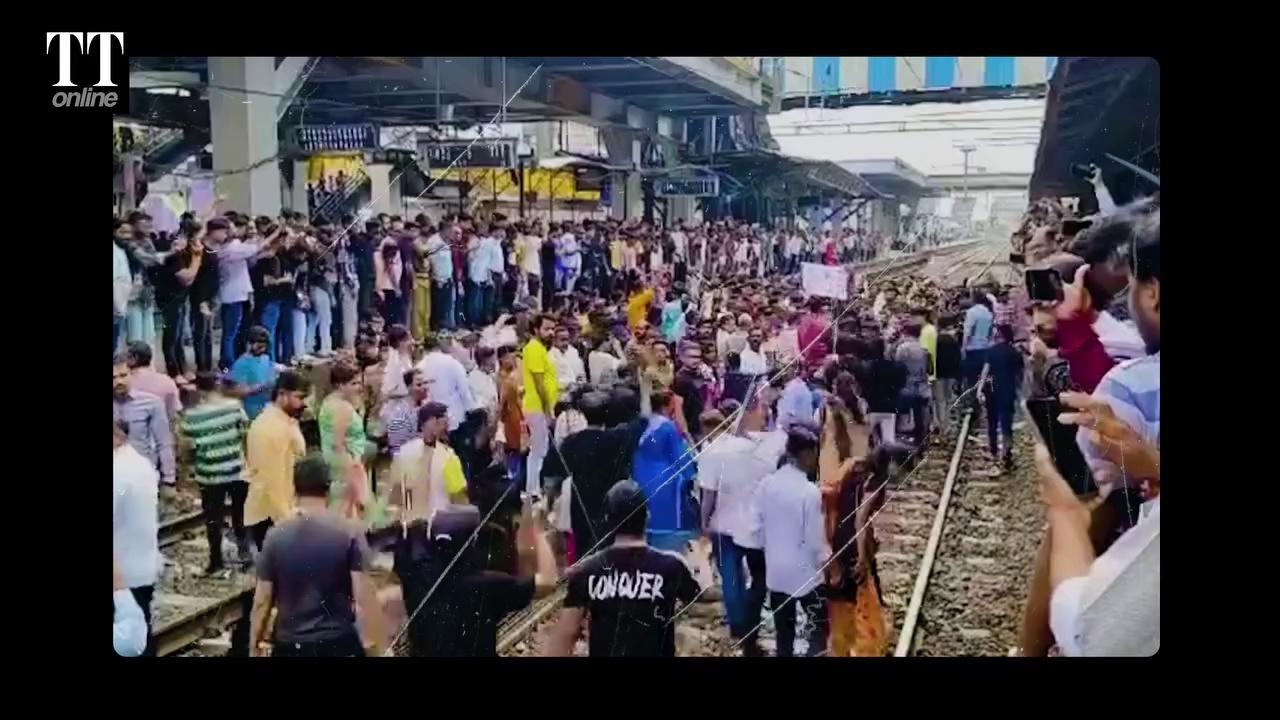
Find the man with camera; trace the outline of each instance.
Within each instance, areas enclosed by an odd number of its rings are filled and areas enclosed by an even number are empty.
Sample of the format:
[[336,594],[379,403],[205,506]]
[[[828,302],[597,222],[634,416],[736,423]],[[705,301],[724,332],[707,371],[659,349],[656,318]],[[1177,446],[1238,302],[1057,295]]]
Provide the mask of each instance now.
[[[1151,542],[1116,542],[1153,511],[1148,500],[1158,495],[1160,403],[1160,218],[1158,201],[1147,199],[1121,209],[1082,233],[1071,245],[1081,260],[1093,261],[1075,268],[1073,283],[1061,285],[1061,298],[1054,310],[1060,344],[1071,365],[1071,378],[1092,395],[1063,392],[1061,422],[1079,426],[1077,440],[1097,490],[1097,497],[1065,498],[1055,477],[1046,481],[1046,501],[1050,508],[1050,532],[1040,552],[1024,618],[1023,655],[1045,655],[1053,638],[1050,628],[1078,628],[1104,587],[1118,580],[1116,574],[1095,578],[1102,565],[1092,564],[1094,555],[1108,554],[1114,542],[1123,557],[1112,560],[1126,567],[1151,550]],[[1144,355],[1118,363],[1089,320],[1088,310],[1101,292],[1129,285],[1129,302]],[[1059,589],[1071,577],[1088,577],[1089,588],[1082,590],[1077,582],[1069,586],[1070,598],[1059,598]],[[1080,654],[1090,654],[1084,636],[1058,639]],[[1042,475],[1059,473],[1040,461]],[[1139,638],[1133,647],[1146,647],[1147,638]],[[1033,299],[1043,292],[1031,287]]]

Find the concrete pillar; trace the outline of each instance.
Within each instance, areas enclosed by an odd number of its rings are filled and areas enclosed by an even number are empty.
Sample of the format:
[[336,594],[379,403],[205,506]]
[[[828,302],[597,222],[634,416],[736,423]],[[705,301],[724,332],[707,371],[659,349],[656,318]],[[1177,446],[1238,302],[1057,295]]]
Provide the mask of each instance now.
[[279,169],[277,162],[278,147],[274,58],[270,57],[209,57],[209,96],[214,166],[217,177],[217,192],[226,197],[226,208],[252,215],[276,215],[283,204]]
[[392,167],[388,164],[373,164],[366,167],[371,180],[371,209],[374,214],[384,213],[391,214],[399,214],[400,210],[398,198],[393,204],[390,180]]
[[308,182],[307,173],[308,163],[303,160],[294,160],[293,165],[293,184],[290,195],[291,201],[291,209],[305,214],[310,212],[308,202],[307,186]]
[[612,189],[611,217],[618,219],[636,218],[643,214],[643,200],[640,175],[633,170],[639,165],[640,141],[633,131],[614,128],[605,128],[602,132],[610,165],[627,167],[630,170],[614,172],[611,179]]

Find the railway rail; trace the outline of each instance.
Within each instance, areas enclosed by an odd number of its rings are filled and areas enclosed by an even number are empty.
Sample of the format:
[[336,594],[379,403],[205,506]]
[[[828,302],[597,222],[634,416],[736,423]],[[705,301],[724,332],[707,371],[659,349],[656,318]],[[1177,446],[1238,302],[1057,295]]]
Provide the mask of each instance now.
[[1032,437],[1015,422],[1014,467],[1008,471],[999,469],[986,450],[986,434],[974,428],[976,412],[966,413],[945,476],[926,471],[917,482],[890,494],[891,502],[900,500],[877,520],[877,536],[888,536],[877,558],[881,564],[886,598],[891,606],[906,608],[890,635],[896,657],[923,656],[1003,656],[1016,654],[1021,614],[1042,529],[1031,457]]

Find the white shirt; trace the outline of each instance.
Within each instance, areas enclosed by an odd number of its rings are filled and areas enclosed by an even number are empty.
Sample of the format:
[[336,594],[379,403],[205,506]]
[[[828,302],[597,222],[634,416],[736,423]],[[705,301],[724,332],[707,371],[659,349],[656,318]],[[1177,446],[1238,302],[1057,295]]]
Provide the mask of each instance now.
[[549,356],[555,369],[558,386],[562,391],[569,386],[573,384],[584,382],[586,378],[585,367],[577,350],[574,346],[570,345],[563,351],[556,347],[552,347],[549,351]]
[[164,563],[158,545],[158,510],[159,476],[153,464],[129,445],[114,449],[113,462],[113,551],[125,585],[130,588],[155,585]]
[[489,247],[489,238],[473,238],[468,245],[467,258],[467,279],[478,284],[491,284],[490,270],[491,264],[491,253]]
[[767,373],[767,362],[765,357],[762,352],[753,351],[749,346],[740,352],[740,372],[744,374],[755,375]]
[[677,230],[671,233],[671,238],[674,245],[674,253],[677,258],[687,258],[688,243],[687,238],[683,232]]
[[797,235],[791,237],[788,242],[786,248],[786,254],[789,258],[797,255],[801,252],[803,245],[803,239]]
[[1145,343],[1132,322],[1122,322],[1106,311],[1101,311],[1092,326],[1107,354],[1118,361],[1128,360],[1143,357],[1147,355]]
[[757,547],[763,548],[766,568],[766,585],[770,591],[802,596],[814,591],[821,578],[820,568],[830,555],[818,487],[793,465],[788,464],[762,479],[752,501],[750,517],[750,536]]
[[1135,527],[1127,531],[1093,562],[1087,575],[1068,579],[1053,590],[1050,606],[1050,627],[1064,654],[1070,656],[1151,656],[1160,649],[1160,503],[1158,496],[1143,507],[1144,516]]
[[621,360],[606,352],[594,351],[589,354],[590,368],[590,379],[592,384],[601,387],[611,384],[617,380],[617,370],[622,364]]
[[113,241],[113,312],[118,317],[126,316],[128,300],[132,289],[132,275],[128,264],[127,253]]
[[402,397],[409,394],[409,390],[404,381],[403,374],[414,367],[411,358],[407,358],[397,350],[393,349],[388,354],[380,390],[381,396],[385,399]]
[[803,378],[795,377],[785,386],[777,407],[777,427],[784,428],[795,422],[806,422],[812,420],[814,411],[813,394]]
[[487,253],[487,261],[490,274],[503,274],[505,271],[505,259],[503,253],[502,242],[500,238],[496,236],[489,236],[481,240],[482,247]]
[[438,233],[430,236],[427,240],[425,245],[433,282],[437,283],[452,282],[454,270],[452,250]]
[[444,403],[448,409],[449,431],[456,430],[465,418],[465,413],[476,405],[464,366],[455,358],[437,349],[429,353],[419,362],[417,369],[422,372],[429,386],[429,401]]
[[468,373],[468,383],[477,407],[485,410],[490,421],[495,420],[498,404],[498,394],[495,380],[491,375],[479,368],[475,368]]
[[717,357],[724,358],[730,352],[736,352],[741,353],[746,347],[747,334],[741,331],[727,332],[723,330],[717,330],[716,342],[717,348]]
[[125,657],[136,657],[142,654],[146,646],[148,631],[144,614],[129,589],[113,591],[114,612],[113,625],[113,649],[119,655]]
[[565,268],[578,268],[580,264],[579,246],[575,234],[566,232],[559,237],[556,243],[558,253]]
[[522,270],[527,274],[541,276],[541,253],[542,239],[535,235],[527,235],[522,239],[525,244],[524,254],[522,260]]
[[698,459],[698,485],[705,490],[716,492],[715,506],[710,519],[710,531],[731,537],[740,547],[752,547],[750,517],[751,501],[761,480],[777,469],[777,463],[785,447],[786,435],[779,432],[769,433],[753,433],[751,437],[721,435]]

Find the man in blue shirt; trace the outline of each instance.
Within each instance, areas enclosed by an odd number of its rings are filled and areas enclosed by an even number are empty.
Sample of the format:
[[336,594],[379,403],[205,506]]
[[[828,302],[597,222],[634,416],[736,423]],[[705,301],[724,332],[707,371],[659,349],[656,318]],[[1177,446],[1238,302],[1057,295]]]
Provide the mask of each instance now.
[[985,365],[988,348],[991,346],[994,315],[989,305],[990,301],[981,290],[974,290],[972,296],[972,306],[966,311],[963,328],[962,348],[963,352],[963,378],[966,390],[973,386]]
[[267,352],[269,337],[267,330],[260,326],[255,326],[247,332],[247,352],[240,356],[232,366],[228,378],[235,386],[228,391],[229,395],[242,398],[246,414],[251,422],[264,409],[270,399],[270,394],[275,382],[277,374],[274,363]]

